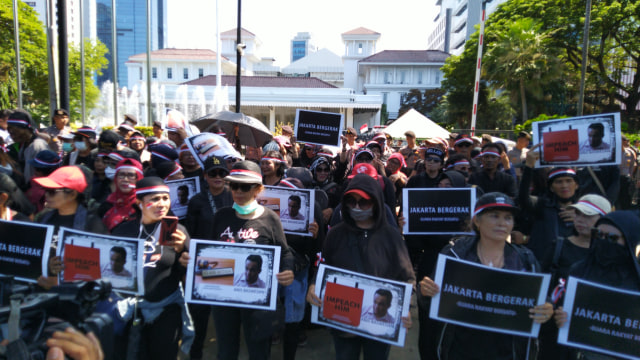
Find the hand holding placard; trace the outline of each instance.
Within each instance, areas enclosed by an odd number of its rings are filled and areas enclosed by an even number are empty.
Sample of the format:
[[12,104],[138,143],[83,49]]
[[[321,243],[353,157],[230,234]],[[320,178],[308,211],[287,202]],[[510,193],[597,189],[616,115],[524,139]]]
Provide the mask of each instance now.
[[540,153],[538,150],[542,144],[538,142],[538,144],[533,145],[527,153],[526,156],[525,163],[526,167],[533,168],[534,168],[536,164],[540,157]]

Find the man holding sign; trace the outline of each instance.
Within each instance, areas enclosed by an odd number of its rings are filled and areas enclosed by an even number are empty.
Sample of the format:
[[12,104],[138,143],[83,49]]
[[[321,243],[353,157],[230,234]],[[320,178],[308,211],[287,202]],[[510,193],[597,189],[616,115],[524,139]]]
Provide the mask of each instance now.
[[[435,281],[428,277],[424,277],[419,285],[422,296],[433,297],[431,313],[433,318],[435,308],[440,304],[439,297],[449,293],[455,293],[469,299],[453,303],[460,314],[467,311],[470,305],[475,312],[468,321],[440,319],[449,323],[441,334],[439,353],[446,358],[457,359],[526,359],[528,350],[533,349],[530,338],[512,335],[510,331],[497,329],[497,324],[473,324],[474,317],[484,317],[487,322],[505,317],[513,312],[507,305],[513,305],[528,308],[529,318],[535,323],[539,324],[548,321],[554,312],[551,303],[536,305],[538,299],[498,294],[490,294],[483,288],[472,289],[447,284],[443,289]],[[472,225],[476,235],[460,239],[443,249],[442,254],[469,262],[482,264],[486,267],[531,272],[538,272],[539,265],[529,250],[511,244],[506,241],[514,227],[514,217],[518,210],[511,198],[505,194],[495,192],[484,195],[477,200],[472,220]],[[479,298],[493,302],[492,306],[482,305],[476,306],[474,301]],[[546,295],[546,285],[540,284],[537,291]],[[435,357],[436,349],[430,349]],[[490,316],[485,310],[490,309]]]

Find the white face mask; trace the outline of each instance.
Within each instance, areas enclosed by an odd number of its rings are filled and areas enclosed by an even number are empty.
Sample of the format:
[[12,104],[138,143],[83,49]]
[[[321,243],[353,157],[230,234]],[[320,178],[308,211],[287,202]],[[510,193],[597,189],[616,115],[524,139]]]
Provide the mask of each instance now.
[[116,169],[111,167],[106,167],[104,171],[105,175],[108,179],[113,180],[116,174]]
[[75,147],[78,151],[83,151],[87,149],[85,142],[81,141],[77,141],[73,143]]

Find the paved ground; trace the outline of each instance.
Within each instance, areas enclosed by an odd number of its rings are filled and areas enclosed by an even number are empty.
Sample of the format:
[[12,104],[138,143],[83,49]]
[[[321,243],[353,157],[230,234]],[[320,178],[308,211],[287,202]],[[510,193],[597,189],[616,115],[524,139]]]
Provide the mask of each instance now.
[[[307,330],[308,344],[303,347],[298,347],[296,358],[307,360],[325,360],[335,358],[335,354],[332,340],[328,330],[325,328],[316,328],[318,329]],[[413,327],[408,330],[404,348],[392,346],[389,359],[419,359],[418,345],[418,312],[415,303],[415,296],[413,296],[411,310]],[[204,354],[204,359],[216,359],[217,347],[215,332],[212,319],[210,319],[209,330],[205,345]],[[282,345],[273,345],[271,355],[273,360],[278,360],[282,359]],[[241,345],[240,360],[249,359],[244,345]]]

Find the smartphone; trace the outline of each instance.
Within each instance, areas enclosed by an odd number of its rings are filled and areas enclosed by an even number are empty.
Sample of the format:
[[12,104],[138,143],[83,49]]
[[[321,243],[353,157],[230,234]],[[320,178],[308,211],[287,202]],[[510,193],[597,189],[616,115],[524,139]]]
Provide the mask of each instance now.
[[171,243],[171,235],[177,230],[178,218],[174,216],[166,216],[161,219],[161,224],[160,235],[158,241],[160,246],[167,246],[170,241]]

